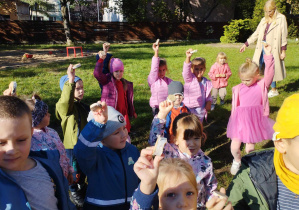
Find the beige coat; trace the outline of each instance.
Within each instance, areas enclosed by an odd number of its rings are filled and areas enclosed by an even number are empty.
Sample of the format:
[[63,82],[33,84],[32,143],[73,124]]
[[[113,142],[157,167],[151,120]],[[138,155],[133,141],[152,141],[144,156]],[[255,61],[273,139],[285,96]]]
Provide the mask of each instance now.
[[[270,45],[272,46],[272,52],[275,62],[275,74],[273,80],[274,81],[279,81],[283,80],[286,76],[286,71],[284,63],[284,61],[280,59],[281,50],[281,46],[283,46],[287,45],[287,34],[288,34],[286,18],[285,16],[279,13],[278,12],[276,20],[272,22],[267,33],[266,38],[266,42]],[[267,23],[265,22],[265,18],[262,18],[256,30],[250,37],[247,41],[249,45],[254,43],[257,39],[257,42],[255,52],[253,57],[253,61],[257,63],[259,66],[259,62],[262,51],[262,42],[265,30]]]

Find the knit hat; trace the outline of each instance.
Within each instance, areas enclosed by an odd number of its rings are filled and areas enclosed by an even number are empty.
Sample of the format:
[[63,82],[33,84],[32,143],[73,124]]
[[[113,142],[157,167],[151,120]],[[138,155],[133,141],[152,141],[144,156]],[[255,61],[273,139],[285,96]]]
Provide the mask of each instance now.
[[48,110],[48,105],[44,102],[40,100],[36,99],[35,100],[35,106],[33,111],[32,112],[32,127],[35,127],[40,124],[45,115],[47,114]]
[[[107,106],[108,110],[108,120],[107,120],[105,129],[102,135],[103,135],[102,137],[103,139],[108,136],[112,134],[114,132],[119,128],[126,125],[126,122],[124,116],[119,112],[112,107],[111,106]],[[90,110],[87,121],[93,120],[94,118],[93,112],[91,111]]]
[[299,135],[299,105],[299,94],[294,94],[284,100],[283,104],[278,112],[276,120],[276,122],[273,127],[273,128],[275,132],[273,135],[273,141],[278,140],[284,138],[289,138],[291,139]]
[[111,58],[110,63],[110,72],[112,73],[119,70],[124,70],[124,66],[122,61],[118,58]]
[[[68,75],[65,75],[61,77],[60,80],[59,84],[60,86],[61,91],[62,91],[65,83],[66,82],[69,80]],[[75,83],[79,80],[82,80],[80,77],[76,76],[75,77],[74,81]]]
[[176,95],[178,94],[183,96],[184,90],[183,84],[181,82],[177,81],[172,81],[168,86],[168,95]]

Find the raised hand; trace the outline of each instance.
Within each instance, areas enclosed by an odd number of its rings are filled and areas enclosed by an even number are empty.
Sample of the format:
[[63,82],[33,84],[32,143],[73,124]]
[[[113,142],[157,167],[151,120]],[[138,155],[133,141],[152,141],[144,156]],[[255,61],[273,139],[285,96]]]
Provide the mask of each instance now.
[[110,47],[110,43],[106,42],[107,43],[103,43],[103,50],[106,54],[107,53]]
[[67,74],[69,79],[69,83],[74,83],[75,75],[75,69],[73,69],[73,65],[71,64],[70,64],[67,70]]
[[[225,205],[227,201],[228,198],[226,197],[219,198],[219,197],[213,195],[211,199],[210,198],[206,204],[206,208],[209,210],[233,210],[233,208],[231,202],[228,202],[227,205]],[[222,188],[220,190],[221,193],[225,194],[225,190],[226,189]]]
[[153,49],[155,53],[154,56],[157,57],[158,57],[159,49],[159,42],[158,45],[155,43],[153,43],[152,48]]
[[159,112],[157,116],[160,119],[166,119],[167,114],[170,112],[174,105],[174,103],[167,100],[164,101],[159,104]]
[[102,106],[100,108],[100,106],[92,111],[94,116],[95,121],[99,123],[104,124],[107,122],[108,118],[108,110],[106,102],[103,102],[99,101],[96,103]]
[[106,57],[106,52],[104,51],[99,51],[98,54],[100,58],[104,60]]
[[194,51],[192,49],[188,49],[186,52],[186,58],[185,62],[188,63],[190,62],[192,54],[191,52]]

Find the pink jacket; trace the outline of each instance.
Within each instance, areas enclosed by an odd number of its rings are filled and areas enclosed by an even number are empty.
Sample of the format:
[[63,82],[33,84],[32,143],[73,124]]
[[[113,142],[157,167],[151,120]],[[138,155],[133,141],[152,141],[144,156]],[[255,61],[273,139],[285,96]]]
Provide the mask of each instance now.
[[[103,67],[103,60],[101,59],[100,58],[96,64],[94,71],[94,76],[102,86],[102,90],[101,101],[106,101],[107,105],[116,108],[118,95],[117,90],[115,85],[115,81],[111,73],[104,74],[102,71]],[[128,114],[130,117],[134,116],[135,110],[133,102],[134,95],[133,92],[133,83],[126,80],[127,84],[127,89],[126,94],[128,105]]]
[[182,74],[185,82],[184,89],[184,98],[183,102],[188,108],[203,107],[205,106],[202,104],[202,97],[205,97],[205,103],[208,101],[212,101],[211,95],[212,85],[211,81],[207,79],[203,76],[201,84],[202,83],[206,84],[204,90],[201,89],[201,86],[194,74],[191,71],[191,62],[187,64],[184,62],[183,70]]
[[[218,88],[226,87],[227,85],[227,81],[231,75],[232,74],[230,69],[227,63],[226,63],[222,65],[217,62],[215,62],[212,66],[208,74],[212,82],[213,88],[220,89]],[[216,78],[216,74],[224,74],[227,76],[224,78]]]
[[[264,76],[265,77],[257,82],[257,83],[261,88],[262,94],[263,112],[264,116],[269,116],[269,106],[268,93],[268,89],[272,82],[274,75],[275,71],[274,70],[275,66],[274,59],[273,55],[264,55],[265,69]],[[240,86],[241,84],[238,85],[233,87],[232,90],[233,93],[232,98],[232,108],[231,113],[233,113],[235,111],[236,107],[240,105],[239,96],[239,92]]]
[[151,90],[150,106],[154,108],[155,107],[159,107],[159,103],[167,99],[168,93],[168,86],[172,80],[171,79],[167,77],[161,78],[158,77],[159,65],[160,58],[158,57],[153,56],[152,60],[151,69],[150,73],[148,77],[148,83]]

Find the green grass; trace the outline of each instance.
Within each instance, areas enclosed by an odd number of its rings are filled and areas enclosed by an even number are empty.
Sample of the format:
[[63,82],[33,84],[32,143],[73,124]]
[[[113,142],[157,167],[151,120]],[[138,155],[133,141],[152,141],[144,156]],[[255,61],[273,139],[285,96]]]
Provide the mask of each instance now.
[[[230,142],[226,135],[226,127],[230,115],[231,105],[231,88],[240,83],[237,72],[240,65],[244,62],[246,57],[252,57],[254,51],[254,47],[249,47],[242,55],[238,51],[241,44],[234,44],[226,45],[211,43],[213,44],[198,44],[194,42],[189,43],[185,42],[173,43],[161,43],[160,50],[160,56],[167,59],[169,72],[168,76],[174,80],[183,82],[182,73],[182,68],[185,57],[185,51],[190,48],[199,50],[195,55],[203,57],[207,60],[207,69],[205,73],[206,78],[211,66],[215,61],[218,52],[222,51],[226,53],[228,57],[228,62],[233,74],[229,80],[228,91],[225,105],[221,106],[217,106],[213,112],[209,113],[208,122],[204,126],[208,137],[203,149],[213,160],[216,176],[219,182],[219,186],[227,187],[232,178],[229,172],[230,165],[232,161],[232,157],[230,151]],[[0,91],[4,91],[7,87],[10,81],[15,80],[18,84],[18,96],[28,96],[34,92],[38,92],[43,99],[49,106],[49,112],[52,114],[50,127],[55,128],[60,134],[60,123],[56,120],[54,112],[55,104],[60,97],[59,80],[66,72],[69,63],[81,63],[82,67],[77,70],[77,75],[83,79],[85,91],[84,102],[88,104],[97,101],[100,97],[100,89],[97,81],[93,76],[93,71],[95,64],[95,58],[91,57],[78,58],[62,62],[56,62],[38,65],[37,67],[23,67],[16,69],[4,70],[0,71]],[[121,58],[124,63],[125,69],[124,77],[129,80],[134,82],[134,101],[138,118],[132,120],[132,131],[134,135],[131,142],[140,149],[146,147],[152,118],[151,108],[149,106],[150,90],[147,83],[147,79],[150,69],[153,52],[150,43],[142,43],[140,44],[113,44],[110,49],[114,56]],[[277,112],[283,101],[286,97],[298,91],[299,87],[299,60],[297,57],[299,53],[298,43],[290,39],[285,63],[287,71],[287,78],[283,81],[278,83],[279,96],[270,99],[270,118],[275,119]],[[29,49],[34,48],[66,48],[62,45],[26,45],[19,48]],[[265,141],[256,145],[257,149],[269,147],[273,145],[271,141]],[[84,45],[84,50],[98,50],[100,45]],[[6,48],[2,46],[0,49],[16,49],[16,47],[11,46]]]

